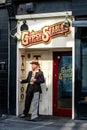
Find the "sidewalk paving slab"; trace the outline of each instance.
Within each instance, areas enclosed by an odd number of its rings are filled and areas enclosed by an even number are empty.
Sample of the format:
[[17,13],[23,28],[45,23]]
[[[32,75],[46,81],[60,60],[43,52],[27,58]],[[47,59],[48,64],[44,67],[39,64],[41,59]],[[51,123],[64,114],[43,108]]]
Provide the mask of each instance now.
[[63,117],[49,116],[40,116],[40,118],[39,119],[35,121],[31,120],[21,119],[19,117],[8,115],[10,116],[5,116],[5,115],[1,118],[0,119],[0,123],[8,123],[12,124],[10,123],[14,124],[18,124],[16,123],[21,124],[25,124],[23,125],[28,124],[30,125],[31,124],[35,125],[34,124],[40,125],[44,125],[49,124],[51,126],[53,126],[58,127],[56,126],[60,127],[64,127],[67,128],[65,127],[74,128],[87,129],[87,120],[74,120],[69,117]]

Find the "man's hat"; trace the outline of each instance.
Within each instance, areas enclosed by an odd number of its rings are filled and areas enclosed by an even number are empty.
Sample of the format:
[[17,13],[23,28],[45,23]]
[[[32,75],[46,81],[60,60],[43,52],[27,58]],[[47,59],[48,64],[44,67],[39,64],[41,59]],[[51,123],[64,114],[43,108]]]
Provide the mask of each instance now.
[[31,60],[33,61],[29,63],[32,64],[39,65],[38,61],[36,60]]

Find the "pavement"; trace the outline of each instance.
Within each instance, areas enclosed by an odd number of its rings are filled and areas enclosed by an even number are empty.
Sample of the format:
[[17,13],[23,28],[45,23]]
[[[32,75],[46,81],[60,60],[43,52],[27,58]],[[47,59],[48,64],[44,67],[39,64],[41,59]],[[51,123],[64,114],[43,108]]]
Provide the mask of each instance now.
[[21,119],[19,117],[8,115],[10,116],[2,115],[2,117],[0,119],[0,130],[40,130],[38,129],[43,130],[87,130],[87,120],[74,120],[68,117],[64,117],[48,116],[42,116],[38,119],[37,120]]

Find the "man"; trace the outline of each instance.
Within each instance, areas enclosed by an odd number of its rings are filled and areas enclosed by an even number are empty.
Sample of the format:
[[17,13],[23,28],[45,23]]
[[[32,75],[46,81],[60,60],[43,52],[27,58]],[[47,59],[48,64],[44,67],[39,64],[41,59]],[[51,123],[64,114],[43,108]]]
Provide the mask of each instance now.
[[29,71],[28,75],[26,79],[20,81],[20,83],[28,83],[26,91],[25,103],[25,107],[22,116],[21,114],[21,118],[27,117],[28,116],[28,112],[29,112],[32,100],[33,97],[35,92],[40,92],[41,94],[41,89],[40,84],[43,83],[44,83],[45,79],[44,81],[44,76],[42,71],[37,68],[39,68],[39,64],[38,61],[34,60],[29,64],[33,65],[30,67],[32,67],[32,71]]

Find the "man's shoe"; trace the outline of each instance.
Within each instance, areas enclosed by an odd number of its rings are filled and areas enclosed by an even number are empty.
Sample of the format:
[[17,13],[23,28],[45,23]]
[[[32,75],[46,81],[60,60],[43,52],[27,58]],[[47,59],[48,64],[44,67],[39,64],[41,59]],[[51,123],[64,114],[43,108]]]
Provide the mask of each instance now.
[[23,114],[19,116],[21,117],[19,118],[24,118],[28,116]]
[[43,120],[39,117],[37,117],[33,119],[30,120],[32,121],[39,122],[37,121],[41,121]]

